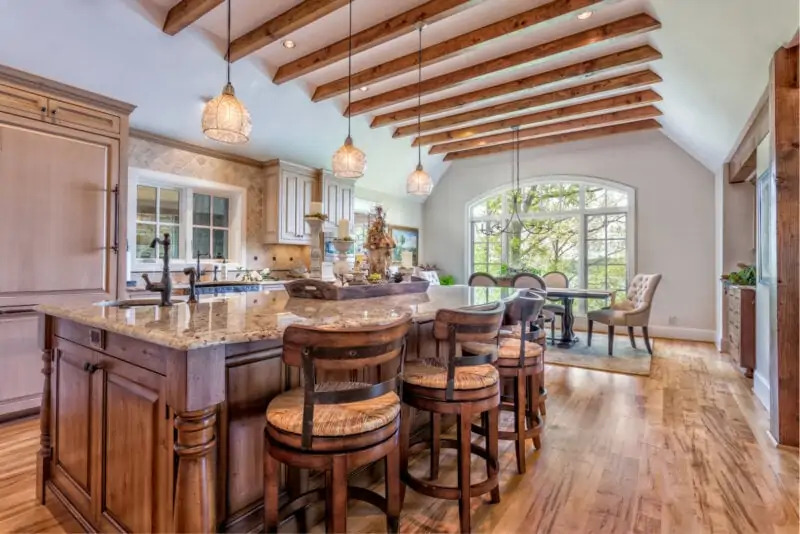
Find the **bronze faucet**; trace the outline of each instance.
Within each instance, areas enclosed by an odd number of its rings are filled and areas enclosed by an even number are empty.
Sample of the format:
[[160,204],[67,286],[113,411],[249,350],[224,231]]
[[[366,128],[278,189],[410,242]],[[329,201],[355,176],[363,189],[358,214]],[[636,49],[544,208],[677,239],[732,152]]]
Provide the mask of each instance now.
[[167,307],[172,305],[171,299],[172,283],[169,266],[170,246],[171,242],[169,233],[164,233],[163,240],[156,237],[151,243],[150,247],[155,249],[158,244],[163,245],[163,262],[162,279],[160,283],[152,283],[146,273],[141,276],[146,284],[145,289],[148,291],[159,292],[161,295],[161,306]]
[[189,281],[190,289],[188,303],[194,303],[198,302],[196,287],[197,275],[197,270],[193,267],[186,267],[183,271],[185,275],[189,276]]

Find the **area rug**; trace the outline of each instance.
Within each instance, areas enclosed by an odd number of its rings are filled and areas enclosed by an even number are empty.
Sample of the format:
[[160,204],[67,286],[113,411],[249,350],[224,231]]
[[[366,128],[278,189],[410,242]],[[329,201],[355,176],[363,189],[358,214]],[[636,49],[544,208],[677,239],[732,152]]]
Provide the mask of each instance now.
[[[587,346],[586,340],[587,336],[586,332],[575,332],[579,340],[570,349],[564,349],[548,344],[545,356],[546,363],[550,364],[591,369],[626,374],[649,376],[651,367],[651,357],[645,348],[644,339],[640,336],[635,337],[637,349],[632,348],[626,330],[621,334],[615,334],[613,356],[608,355],[608,340],[606,334],[593,333],[591,347]],[[650,341],[655,353],[657,340],[651,338]]]

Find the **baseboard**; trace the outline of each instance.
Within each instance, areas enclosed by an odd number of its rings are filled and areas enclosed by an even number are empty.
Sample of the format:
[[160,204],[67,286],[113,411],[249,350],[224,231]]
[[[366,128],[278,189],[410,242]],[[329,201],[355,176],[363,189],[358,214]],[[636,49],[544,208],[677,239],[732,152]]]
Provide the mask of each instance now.
[[26,417],[38,412],[40,408],[42,393],[36,393],[22,397],[0,401],[0,422],[9,421],[18,418]]
[[753,377],[753,391],[756,397],[769,414],[770,408],[770,387],[768,381],[756,370]]
[[[667,326],[649,325],[649,332],[650,336],[656,338],[662,338],[680,340],[709,342],[714,343],[716,340],[716,332],[713,330],[708,330]],[[574,328],[577,330],[581,330],[585,331],[587,327],[587,322],[585,317],[576,317]],[[599,325],[595,322],[594,331],[601,334],[605,325]]]

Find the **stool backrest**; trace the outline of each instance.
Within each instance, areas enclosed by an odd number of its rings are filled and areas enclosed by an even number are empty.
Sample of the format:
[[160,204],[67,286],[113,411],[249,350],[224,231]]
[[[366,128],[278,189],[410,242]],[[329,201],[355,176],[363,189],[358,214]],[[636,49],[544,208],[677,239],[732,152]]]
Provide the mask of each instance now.
[[380,368],[378,384],[337,390],[318,391],[316,380],[316,371],[348,371],[376,367],[396,359],[402,364],[406,348],[406,336],[411,324],[411,316],[405,315],[389,324],[351,328],[333,329],[291,324],[284,332],[282,361],[288,365],[302,368],[304,398],[302,448],[310,448],[312,439],[314,404],[338,404],[362,401],[375,398],[397,389],[397,378],[401,367],[384,366]]
[[[437,343],[437,356],[439,342],[448,341],[446,399],[452,401],[454,393],[455,368],[493,363],[498,358],[496,349],[499,332],[505,313],[505,305],[500,302],[491,305],[457,310],[442,309],[437,312],[434,322],[433,333]],[[493,349],[485,354],[477,354],[457,356],[457,345],[464,342],[480,342],[494,345]]]
[[529,324],[538,318],[545,303],[544,295],[539,294],[537,291],[532,290],[522,294],[513,301],[507,308],[507,316],[511,321],[520,323],[520,351],[518,360],[518,364],[521,368],[525,366],[525,345],[527,341],[533,342],[533,339],[528,340],[528,335],[533,330],[527,330]]

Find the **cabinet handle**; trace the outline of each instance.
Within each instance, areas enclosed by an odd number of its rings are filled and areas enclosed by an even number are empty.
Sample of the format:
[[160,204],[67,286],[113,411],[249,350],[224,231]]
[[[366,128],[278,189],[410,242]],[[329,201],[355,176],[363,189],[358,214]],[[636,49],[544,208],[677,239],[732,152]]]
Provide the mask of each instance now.
[[39,109],[41,109],[41,113],[46,113],[47,109],[45,106],[43,106]]
[[88,372],[90,374],[94,374],[97,370],[101,369],[101,366],[93,364],[86,362],[83,367],[84,371]]

